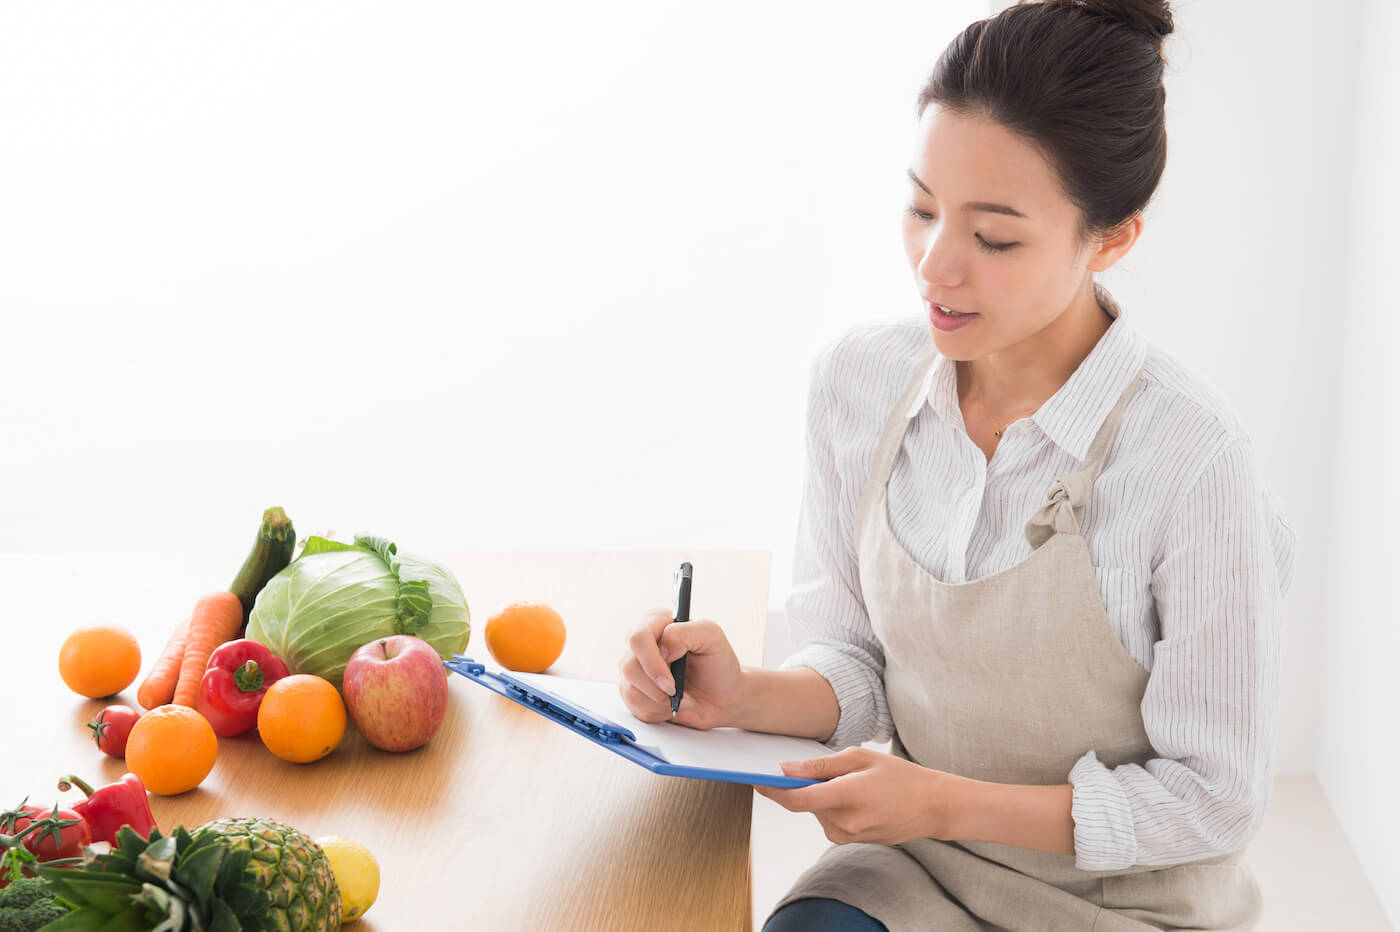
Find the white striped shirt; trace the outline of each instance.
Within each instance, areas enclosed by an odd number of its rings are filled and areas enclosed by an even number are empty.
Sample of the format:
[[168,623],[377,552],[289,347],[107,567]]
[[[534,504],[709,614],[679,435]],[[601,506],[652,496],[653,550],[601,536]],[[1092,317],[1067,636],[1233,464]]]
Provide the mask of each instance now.
[[[1280,663],[1280,600],[1291,580],[1295,533],[1255,463],[1252,445],[1235,415],[1218,395],[1177,360],[1148,341],[1109,299],[1116,320],[1065,384],[1033,414],[1005,430],[990,464],[967,434],[959,407],[954,363],[939,356],[907,416],[912,418],[888,483],[888,510],[894,534],[925,570],[944,582],[961,583],[1014,566],[1032,553],[1023,528],[1054,480],[1075,470],[1128,381],[1143,365],[1145,383],[1127,407],[1081,524],[1109,620],[1125,648],[1150,674],[1141,709],[1148,738],[1159,757],[1109,770],[1089,748],[1065,778],[1072,786],[1076,866],[1087,871],[1174,864],[1238,850],[1254,837],[1272,789]],[[825,347],[812,365],[807,418],[807,466],[787,617],[798,649],[780,668],[812,667],[831,683],[840,707],[839,725],[827,744],[834,749],[890,737],[893,727],[883,687],[884,650],[873,632],[861,595],[854,536],[855,512],[877,440],[899,394],[932,345],[926,319],[913,317],[855,327]]]

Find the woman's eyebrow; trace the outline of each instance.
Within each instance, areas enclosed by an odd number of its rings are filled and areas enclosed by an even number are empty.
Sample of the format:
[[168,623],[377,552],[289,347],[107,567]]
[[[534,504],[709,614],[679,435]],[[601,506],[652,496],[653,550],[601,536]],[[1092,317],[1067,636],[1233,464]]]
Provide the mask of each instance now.
[[[975,210],[996,213],[1025,219],[1029,219],[1026,215],[1012,207],[1007,205],[985,202],[970,202],[963,205],[961,209],[965,211],[971,211]],[[934,196],[928,188],[915,174],[911,169],[907,169],[908,178],[929,196]]]

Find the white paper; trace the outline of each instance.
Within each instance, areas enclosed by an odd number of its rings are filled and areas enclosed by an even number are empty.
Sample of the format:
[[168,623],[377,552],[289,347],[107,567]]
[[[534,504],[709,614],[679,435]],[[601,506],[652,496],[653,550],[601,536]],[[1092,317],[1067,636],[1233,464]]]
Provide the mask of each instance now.
[[801,761],[835,753],[817,740],[755,732],[733,728],[695,729],[669,722],[648,724],[634,717],[623,702],[616,682],[574,679],[544,674],[511,673],[512,677],[540,692],[552,694],[593,715],[608,719],[634,732],[637,746],[672,764],[690,767],[778,776],[785,776],[780,766],[783,761]]

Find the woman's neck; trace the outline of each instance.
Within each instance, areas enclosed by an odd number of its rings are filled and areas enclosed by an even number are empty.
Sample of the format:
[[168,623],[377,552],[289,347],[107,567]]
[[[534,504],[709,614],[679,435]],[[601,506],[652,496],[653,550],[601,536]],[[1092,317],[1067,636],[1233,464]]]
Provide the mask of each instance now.
[[1112,317],[1098,305],[1091,278],[1086,277],[1086,283],[1070,306],[1048,326],[1016,344],[982,358],[957,362],[958,397],[965,403],[971,402],[981,410],[1006,416],[1023,416],[1036,410],[1065,383],[1102,337],[1112,323]]

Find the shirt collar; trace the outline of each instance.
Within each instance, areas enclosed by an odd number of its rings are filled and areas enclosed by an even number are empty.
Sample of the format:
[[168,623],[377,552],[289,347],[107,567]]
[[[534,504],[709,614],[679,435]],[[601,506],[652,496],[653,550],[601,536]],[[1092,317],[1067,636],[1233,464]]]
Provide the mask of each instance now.
[[[1114,320],[1090,353],[1060,389],[1037,410],[1031,419],[1049,438],[1078,461],[1084,460],[1100,427],[1146,359],[1147,347],[1145,337],[1123,316],[1120,306],[1097,281],[1094,285],[1096,298]],[[941,419],[965,430],[957,393],[956,366],[938,353],[905,415],[912,419],[927,403]]]

